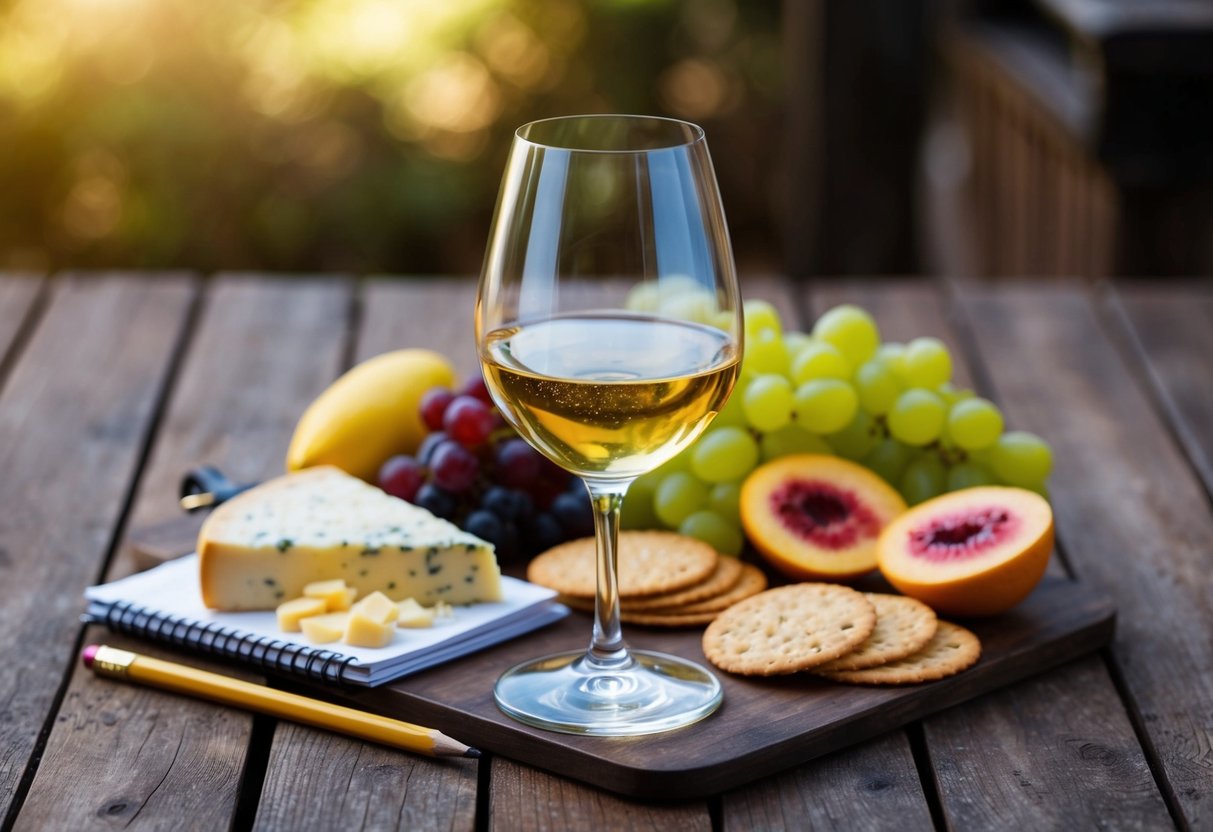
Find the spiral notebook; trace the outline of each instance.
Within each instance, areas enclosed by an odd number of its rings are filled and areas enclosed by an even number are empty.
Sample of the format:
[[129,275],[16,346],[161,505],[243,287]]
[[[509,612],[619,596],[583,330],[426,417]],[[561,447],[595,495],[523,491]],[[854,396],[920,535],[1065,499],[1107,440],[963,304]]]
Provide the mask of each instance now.
[[206,609],[200,594],[197,554],[190,554],[141,573],[85,590],[88,606],[83,619],[119,631],[208,654],[236,660],[264,670],[341,684],[376,686],[485,648],[555,622],[568,614],[568,609],[555,601],[552,590],[506,576],[502,577],[503,601],[454,607],[450,617],[436,619],[433,627],[398,630],[392,643],[385,648],[362,648],[342,644],[318,646],[291,639],[297,636],[280,631],[273,611],[223,612]]

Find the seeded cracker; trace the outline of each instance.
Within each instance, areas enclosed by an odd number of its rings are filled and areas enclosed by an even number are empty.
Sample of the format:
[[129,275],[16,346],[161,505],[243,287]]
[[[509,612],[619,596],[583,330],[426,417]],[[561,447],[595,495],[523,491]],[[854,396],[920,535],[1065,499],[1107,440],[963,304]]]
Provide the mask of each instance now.
[[791,673],[817,666],[845,654],[863,642],[874,629],[876,617],[873,607],[861,593],[843,586],[819,583],[803,583],[768,590],[734,605],[720,614],[706,629],[703,638],[703,650],[709,661],[720,669],[738,674],[762,676]]
[[664,607],[648,611],[664,614],[684,614],[718,613],[749,597],[756,595],[767,588],[768,582],[764,572],[749,563],[742,563],[740,580],[725,593],[696,602],[673,607]]
[[865,670],[843,671],[829,673],[821,672],[822,676],[836,681],[857,684],[886,684],[891,685],[910,684],[941,679],[955,674],[975,664],[980,657],[981,645],[976,635],[964,628],[945,621],[939,621],[936,633],[924,649],[908,657]]
[[715,569],[705,580],[684,589],[643,598],[622,601],[622,608],[626,611],[641,611],[672,608],[718,596],[732,589],[737,585],[743,574],[741,561],[734,557],[719,557]]
[[[624,531],[619,534],[619,555],[618,572],[620,596],[625,599],[650,596],[675,591],[702,582],[714,571],[719,555],[711,546],[698,540],[670,532],[648,531]],[[582,538],[559,545],[537,556],[528,566],[527,577],[531,582],[551,588],[567,596],[593,599],[596,591],[595,544],[594,538]]]
[[866,592],[865,596],[875,609],[877,617],[876,625],[871,635],[850,653],[816,668],[814,672],[830,672],[871,668],[912,655],[925,647],[937,629],[937,619],[934,611],[922,602],[904,596]]

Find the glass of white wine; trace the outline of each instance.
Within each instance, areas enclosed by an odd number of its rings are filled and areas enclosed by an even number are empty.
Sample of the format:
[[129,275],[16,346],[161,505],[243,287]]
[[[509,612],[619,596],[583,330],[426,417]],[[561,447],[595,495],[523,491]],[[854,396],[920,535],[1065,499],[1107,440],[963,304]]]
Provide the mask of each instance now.
[[589,649],[542,657],[514,667],[499,678],[494,695],[501,710],[519,721],[555,731],[606,736],[632,736],[674,729],[705,717],[721,704],[721,683],[702,666],[673,655],[628,648],[621,631],[617,576],[617,548],[621,505],[630,482],[678,454],[698,437],[723,406],[734,385],[742,352],[741,300],[722,207],[702,128],[673,119],[600,114],[535,121],[517,129],[505,170],[479,288],[475,319],[478,351],[488,388],[507,421],[542,454],[584,480],[594,508],[597,550],[597,586],[593,632]]

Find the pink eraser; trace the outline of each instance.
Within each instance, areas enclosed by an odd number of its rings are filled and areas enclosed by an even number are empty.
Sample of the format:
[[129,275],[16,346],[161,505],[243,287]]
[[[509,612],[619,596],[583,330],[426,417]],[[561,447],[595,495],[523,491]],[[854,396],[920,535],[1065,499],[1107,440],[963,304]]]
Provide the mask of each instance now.
[[99,645],[88,645],[83,650],[81,655],[83,663],[87,668],[91,668],[93,664],[96,655],[99,649]]

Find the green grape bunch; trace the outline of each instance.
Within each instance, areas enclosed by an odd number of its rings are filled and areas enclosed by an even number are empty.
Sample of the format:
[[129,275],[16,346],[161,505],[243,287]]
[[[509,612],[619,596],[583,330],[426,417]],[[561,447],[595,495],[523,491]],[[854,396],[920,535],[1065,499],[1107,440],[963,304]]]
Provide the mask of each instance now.
[[[708,430],[679,456],[636,481],[625,501],[623,523],[627,528],[668,528],[704,540],[726,554],[739,555],[744,545],[738,506],[741,483],[759,464],[791,454],[834,454],[865,465],[897,489],[911,506],[948,491],[989,484],[1014,485],[1047,495],[1046,480],[1052,467],[1052,451],[1044,439],[1024,431],[1005,431],[1004,415],[993,402],[952,384],[953,360],[945,343],[927,335],[904,343],[882,343],[877,323],[863,308],[846,303],[821,314],[810,332],[785,331],[777,310],[764,300],[745,301],[745,349],[740,377],[731,397]],[[660,311],[677,310],[711,325],[714,309],[709,298],[681,299],[675,294],[660,300]],[[637,297],[636,311],[654,311],[655,299]]]

